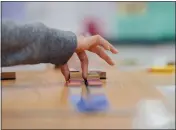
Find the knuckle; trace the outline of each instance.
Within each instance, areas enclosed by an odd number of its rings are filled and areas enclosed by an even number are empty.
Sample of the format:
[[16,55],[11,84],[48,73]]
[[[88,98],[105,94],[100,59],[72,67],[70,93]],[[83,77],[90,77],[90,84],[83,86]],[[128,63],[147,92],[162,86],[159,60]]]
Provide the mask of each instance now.
[[98,42],[100,41],[100,35],[95,35],[95,41]]
[[102,54],[100,49],[99,51],[98,49],[97,54],[102,57]]
[[98,35],[94,35],[98,38],[100,38],[100,35],[96,34]]

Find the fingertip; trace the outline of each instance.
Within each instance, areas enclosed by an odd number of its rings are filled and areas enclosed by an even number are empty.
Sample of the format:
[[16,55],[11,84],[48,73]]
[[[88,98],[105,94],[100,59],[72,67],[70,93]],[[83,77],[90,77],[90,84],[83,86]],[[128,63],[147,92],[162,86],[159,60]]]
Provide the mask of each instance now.
[[112,66],[116,65],[115,64],[114,60],[112,63]]
[[65,86],[68,86],[69,82],[69,80],[67,81],[66,79],[65,84]]
[[116,54],[119,52],[111,51],[111,53]]
[[114,48],[113,53],[117,54],[119,52],[117,51],[119,50],[115,49]]
[[110,51],[114,54],[117,54],[118,52],[118,50],[114,48],[112,48],[108,51]]
[[116,63],[112,60],[111,60],[107,62],[109,65],[114,66],[115,64]]
[[63,71],[62,73],[64,76],[66,82],[69,81],[70,77],[70,72],[68,71]]

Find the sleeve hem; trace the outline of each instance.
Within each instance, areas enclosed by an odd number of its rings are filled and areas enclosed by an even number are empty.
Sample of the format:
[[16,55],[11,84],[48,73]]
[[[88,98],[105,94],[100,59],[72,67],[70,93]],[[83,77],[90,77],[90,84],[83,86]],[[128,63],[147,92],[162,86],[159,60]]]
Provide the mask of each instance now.
[[68,62],[68,61],[75,51],[77,46],[77,38],[75,34],[71,32],[65,32],[57,30],[56,30],[53,36],[55,37],[53,41],[52,39],[52,43],[48,43],[50,44],[49,50],[50,48],[49,53],[50,51],[49,56],[50,54],[49,59],[50,63],[57,65],[63,65]]

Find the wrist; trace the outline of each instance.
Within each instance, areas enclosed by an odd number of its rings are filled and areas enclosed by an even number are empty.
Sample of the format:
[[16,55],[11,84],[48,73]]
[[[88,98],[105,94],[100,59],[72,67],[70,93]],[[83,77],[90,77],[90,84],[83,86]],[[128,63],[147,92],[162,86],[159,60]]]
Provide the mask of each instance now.
[[82,51],[82,49],[81,45],[83,41],[84,37],[82,36],[77,36],[77,46],[75,52],[77,52],[78,53]]

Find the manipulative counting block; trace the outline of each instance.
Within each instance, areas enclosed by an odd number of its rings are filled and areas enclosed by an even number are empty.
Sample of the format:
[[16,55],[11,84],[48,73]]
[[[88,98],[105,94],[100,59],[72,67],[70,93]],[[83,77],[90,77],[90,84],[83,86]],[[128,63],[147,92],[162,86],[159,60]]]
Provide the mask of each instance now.
[[101,87],[102,85],[102,83],[100,79],[90,79],[86,82],[88,82],[88,86],[92,86]]
[[82,78],[82,73],[78,72],[70,72],[70,79],[75,78],[73,79],[78,79]]
[[[101,79],[106,79],[106,72],[98,70],[92,70],[88,72],[88,78],[86,79],[93,79],[91,78],[96,79],[94,78],[98,79],[96,78]],[[70,71],[70,78],[81,78],[82,77],[82,73],[78,70],[71,68]]]
[[99,72],[100,78],[101,79],[106,79],[106,72]]
[[78,80],[70,79],[67,84],[67,86],[76,87],[80,87],[83,83],[83,82]]
[[94,72],[89,72],[87,78],[88,79],[100,79],[100,77],[98,73]]
[[16,78],[16,73],[14,72],[2,72],[1,75],[1,80],[15,80]]
[[83,82],[84,82],[84,79],[82,78],[71,78],[70,80],[74,81]]
[[95,93],[96,95],[97,91],[99,93],[104,93],[105,92],[103,87],[101,86],[103,85],[100,79],[90,79],[92,80],[87,80],[87,82],[85,84],[89,94],[91,94]]
[[88,72],[91,73],[89,74],[95,73],[99,75],[100,79],[106,79],[106,72],[98,70],[99,71],[95,70],[92,70]]
[[176,70],[173,68],[168,68],[170,67],[165,68],[167,67],[163,68],[165,67],[161,68],[157,67],[159,68],[150,68],[149,67],[148,72],[157,73],[172,73]]
[[166,64],[168,65],[175,65],[175,62],[173,61],[171,61]]
[[83,82],[85,80],[81,77],[83,76],[70,74],[70,80],[76,82]]
[[72,72],[79,72],[79,70],[72,68],[70,68],[69,71]]

